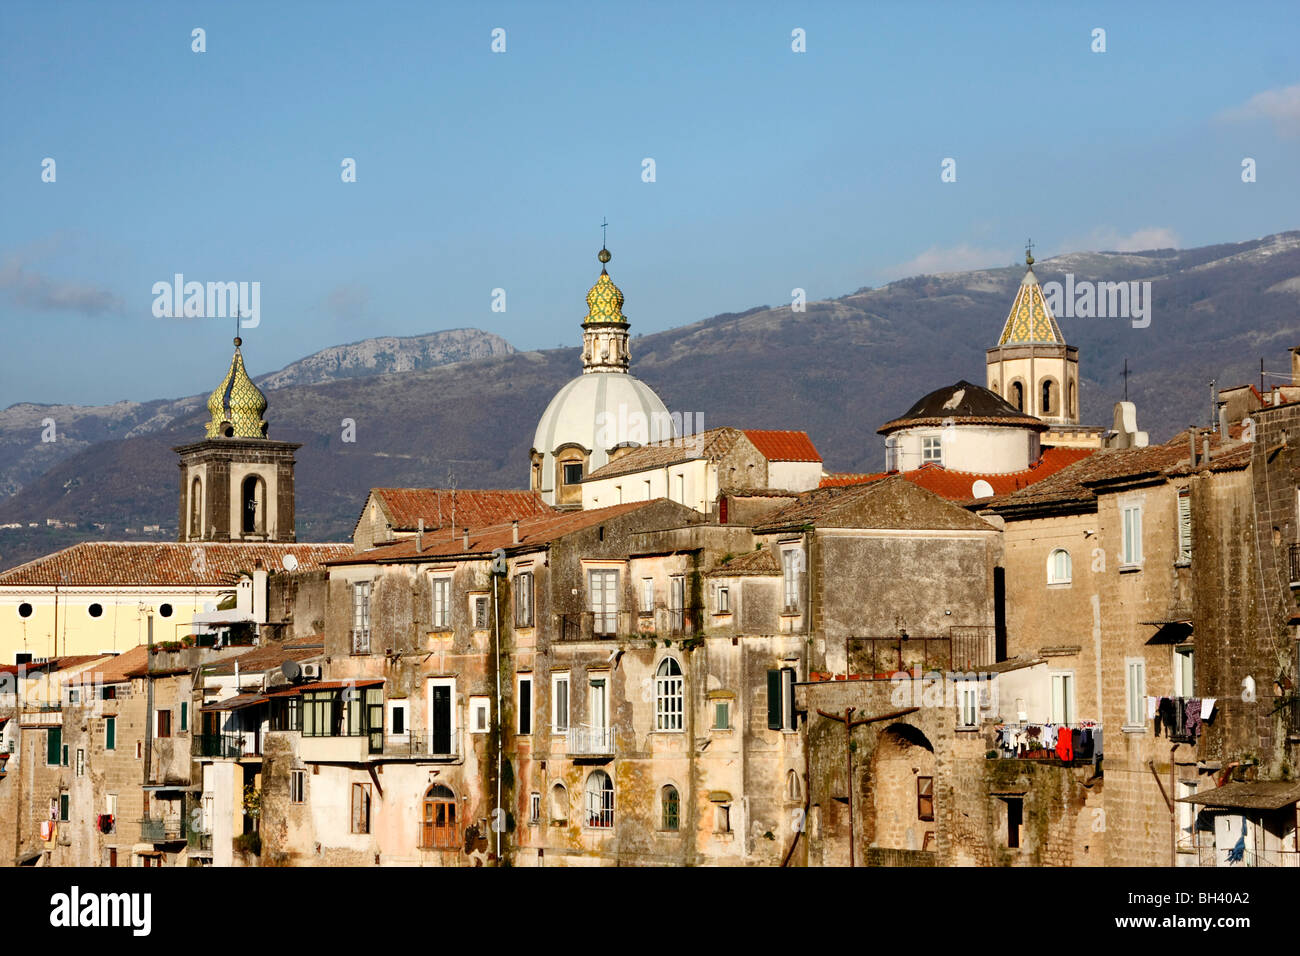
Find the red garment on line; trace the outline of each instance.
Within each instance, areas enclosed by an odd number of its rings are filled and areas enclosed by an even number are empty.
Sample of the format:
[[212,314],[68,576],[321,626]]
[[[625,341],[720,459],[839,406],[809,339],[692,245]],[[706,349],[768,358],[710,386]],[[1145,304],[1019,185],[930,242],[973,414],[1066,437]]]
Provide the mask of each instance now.
[[1055,752],[1058,758],[1064,761],[1071,761],[1073,758],[1073,733],[1071,729],[1066,727],[1062,727],[1058,729],[1057,741]]

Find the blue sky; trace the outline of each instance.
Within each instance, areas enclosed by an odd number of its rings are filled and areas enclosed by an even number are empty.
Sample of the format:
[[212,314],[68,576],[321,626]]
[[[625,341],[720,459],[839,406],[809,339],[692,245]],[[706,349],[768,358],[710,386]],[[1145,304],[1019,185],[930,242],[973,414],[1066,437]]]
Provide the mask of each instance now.
[[[261,325],[243,333],[249,370],[260,375],[330,344],[469,326],[500,333],[520,349],[577,345],[585,292],[599,272],[600,220],[609,217],[610,273],[625,291],[634,332],[654,332],[723,312],[788,301],[794,286],[822,299],[920,272],[1010,264],[1031,235],[1040,258],[1075,249],[1205,245],[1300,228],[1300,79],[1294,57],[1300,15],[1294,3],[1220,4],[699,3],[122,3],[6,1],[0,8],[0,319],[9,347],[0,352],[0,407],[19,401],[98,403],[203,393],[221,379],[228,361],[231,321],[154,318],[152,285],[181,271],[188,280],[261,282]],[[1242,184],[1239,165],[1246,155],[1258,161],[1258,182]],[[939,181],[943,158],[957,160],[957,183]],[[357,183],[340,182],[343,158],[356,158]],[[491,53],[491,30],[506,30],[506,53]],[[806,30],[807,53],[791,51],[792,29]],[[1091,52],[1093,28],[1106,29],[1106,53]],[[193,28],[206,30],[206,53],[191,51]],[[492,312],[492,289],[505,288],[507,311]],[[56,182],[41,182],[44,158],[56,160]],[[643,158],[655,159],[656,182],[642,182]]]

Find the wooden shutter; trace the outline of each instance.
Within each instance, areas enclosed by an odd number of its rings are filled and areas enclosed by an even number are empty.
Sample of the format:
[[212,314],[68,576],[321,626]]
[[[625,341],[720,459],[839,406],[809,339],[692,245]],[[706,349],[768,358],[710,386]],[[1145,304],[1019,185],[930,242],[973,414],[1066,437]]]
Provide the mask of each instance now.
[[52,728],[47,731],[47,765],[51,765],[58,766],[61,760],[61,728]]
[[782,719],[782,682],[780,670],[767,670],[768,724],[769,729],[779,730],[783,728]]

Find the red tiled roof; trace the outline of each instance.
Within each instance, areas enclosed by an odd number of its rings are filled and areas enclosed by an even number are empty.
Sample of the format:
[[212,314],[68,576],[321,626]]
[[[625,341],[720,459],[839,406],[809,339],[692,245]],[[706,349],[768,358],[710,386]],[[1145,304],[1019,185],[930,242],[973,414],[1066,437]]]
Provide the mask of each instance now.
[[[576,511],[557,511],[519,521],[519,540],[515,544],[512,524],[500,524],[470,530],[468,548],[463,542],[463,535],[457,534],[454,539],[431,541],[426,537],[423,550],[416,552],[416,539],[410,538],[358,554],[354,553],[329,561],[330,566],[404,560],[427,560],[464,555],[487,555],[497,548],[511,548],[543,545],[566,534],[663,502],[668,499],[656,499],[648,502],[631,502],[595,509]],[[690,512],[683,506],[677,506],[685,512]]]
[[371,494],[380,499],[394,531],[416,531],[422,518],[427,531],[445,527],[457,531],[464,527],[479,527],[555,511],[537,492],[522,490],[493,490],[414,488],[372,488]]
[[590,473],[584,480],[590,481],[629,474],[699,459],[718,462],[727,455],[741,438],[742,432],[729,426],[721,426],[704,431],[635,447]]
[[765,430],[745,429],[744,434],[769,461],[810,462],[821,462],[822,458],[806,432],[793,430]]
[[[298,560],[297,571],[319,570],[327,560],[353,552],[351,544],[300,544],[185,542],[84,542],[34,560],[0,573],[0,586],[24,585],[113,586],[149,585],[195,587],[227,586],[235,582],[239,571],[251,571],[258,559],[267,570],[281,570],[285,556],[292,555]],[[204,560],[195,560],[201,550]]]
[[93,683],[97,680],[104,684],[121,683],[144,673],[148,662],[148,645],[140,645],[121,654],[106,660],[101,664],[81,672],[73,682],[78,683]]
[[[949,500],[956,501],[974,501],[972,490],[974,482],[984,479],[992,488],[995,496],[1010,494],[1044,479],[1092,454],[1095,448],[1047,447],[1038,461],[1027,470],[1002,474],[981,474],[947,470],[932,463],[901,474],[903,478]],[[867,475],[835,474],[822,479],[819,487],[826,488],[872,483],[892,474],[881,472]]]
[[101,659],[110,658],[110,655],[100,654],[93,655],[74,655],[59,657],[38,663],[17,664],[0,666],[0,674],[17,674],[21,669],[24,674],[45,673],[54,673],[87,664]]

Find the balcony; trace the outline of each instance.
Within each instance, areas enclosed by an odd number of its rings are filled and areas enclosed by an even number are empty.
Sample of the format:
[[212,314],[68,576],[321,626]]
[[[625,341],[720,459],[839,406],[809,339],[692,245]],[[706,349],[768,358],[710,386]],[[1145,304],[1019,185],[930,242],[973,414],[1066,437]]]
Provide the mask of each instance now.
[[381,756],[386,759],[408,759],[418,761],[455,761],[460,759],[459,741],[456,735],[452,736],[449,744],[435,752],[431,748],[431,737],[426,734],[409,734],[398,736],[387,736],[383,739],[381,752],[369,754],[371,759]]
[[142,841],[156,844],[182,841],[186,839],[186,831],[183,818],[144,818],[140,820]]
[[566,744],[566,753],[571,757],[612,757],[615,752],[615,734],[612,727],[595,727],[575,726],[568,729]]
[[210,734],[198,734],[193,737],[192,753],[193,757],[214,759],[221,758],[241,759],[261,756],[260,733],[256,731],[237,732]]
[[1300,588],[1300,543],[1294,543],[1289,545],[1288,551],[1289,565],[1289,579],[1291,588]]
[[631,611],[613,611],[601,612],[585,611],[579,613],[559,615],[558,640],[563,641],[574,641],[611,640],[620,635],[628,636],[638,633],[638,626]]
[[[1040,741],[1043,724],[1005,724],[997,750],[997,758],[1006,759],[1052,761],[1061,759],[1055,739],[1050,747]],[[1103,756],[1102,748],[1101,725],[1094,722],[1056,725],[1058,736],[1063,729],[1068,728],[1073,734],[1069,763],[1093,763]],[[1093,732],[1074,734],[1076,730]]]

